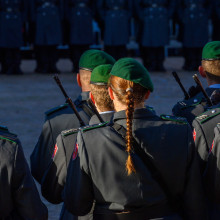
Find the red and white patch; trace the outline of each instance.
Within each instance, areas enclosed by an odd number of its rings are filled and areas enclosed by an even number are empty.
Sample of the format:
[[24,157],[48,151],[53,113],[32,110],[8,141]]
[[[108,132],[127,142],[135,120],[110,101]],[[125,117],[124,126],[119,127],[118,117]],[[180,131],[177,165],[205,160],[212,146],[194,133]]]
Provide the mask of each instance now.
[[195,143],[196,137],[196,132],[194,128],[193,133],[193,137]]
[[209,152],[210,154],[214,146],[214,139],[211,146],[210,150],[209,148]]
[[72,160],[75,160],[78,154],[78,144],[76,142],[75,146],[72,156]]
[[57,154],[58,148],[57,143],[54,148],[54,152],[53,153],[52,158],[53,160],[56,154]]

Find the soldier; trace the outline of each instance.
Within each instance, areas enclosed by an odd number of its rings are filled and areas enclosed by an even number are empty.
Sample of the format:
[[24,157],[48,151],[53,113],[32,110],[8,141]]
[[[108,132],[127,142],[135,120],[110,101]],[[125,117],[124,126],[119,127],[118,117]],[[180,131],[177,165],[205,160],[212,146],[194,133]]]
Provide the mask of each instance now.
[[210,16],[210,2],[207,0],[180,0],[179,13],[180,19],[183,26],[183,49],[185,61],[184,70],[191,71],[197,70],[197,69],[200,64],[200,58],[203,45],[208,41],[209,37],[208,24],[208,20]]
[[[55,204],[63,202],[62,196],[62,192],[66,181],[67,169],[72,153],[73,149],[73,145],[76,141],[76,136],[79,129],[75,128],[64,131],[58,136],[54,152],[52,157],[53,161],[49,166],[45,174],[41,185],[42,195],[50,202]],[[112,101],[109,96],[108,91],[107,85],[110,74],[109,74],[112,67],[110,63],[96,67],[92,72],[91,77],[91,90],[90,95],[96,106],[101,116],[104,121],[110,121],[112,116],[114,107]],[[61,215],[60,219],[69,219],[71,214],[67,212],[64,205]],[[96,124],[100,123],[99,119],[94,114],[90,120],[89,124]],[[91,214],[84,217],[75,217],[73,215],[71,219],[93,219]]]
[[28,11],[27,0],[0,0],[0,18],[1,16],[0,23],[0,45],[2,56],[1,54],[2,61],[1,59],[2,65],[2,71],[1,69],[2,74],[6,74],[10,75],[13,74],[18,75],[23,74],[20,68],[21,58],[20,47],[23,46],[23,30],[24,32],[23,26],[26,21],[27,23],[27,17]]
[[35,39],[34,41],[37,65],[35,72],[42,73],[57,73],[59,72],[56,67],[56,63],[58,59],[58,55],[57,48],[58,45],[62,44],[62,30],[61,23],[63,16],[62,8],[63,8],[63,0],[31,0],[31,22],[33,26],[34,24],[35,30]]
[[206,170],[204,174],[204,183],[206,191],[206,194],[209,200],[208,199],[209,205],[209,210],[210,218],[208,219],[215,220],[219,219],[220,213],[219,205],[220,203],[220,198],[219,183],[220,179],[219,170],[220,168],[219,163],[219,159],[220,139],[220,123],[218,123],[214,130],[214,139],[211,147],[209,153],[207,165]]
[[164,49],[165,45],[169,44],[169,19],[172,17],[175,6],[174,5],[175,1],[163,0],[139,0],[135,2],[135,6],[136,16],[142,24],[140,28],[139,41],[142,59],[145,66],[149,67],[149,70],[154,71],[165,71],[163,66],[164,56]]
[[69,35],[67,37],[67,41],[70,47],[70,52],[71,56],[70,57],[73,63],[73,72],[76,73],[78,72],[78,65],[80,57],[84,51],[88,50],[90,45],[94,43],[93,28],[93,18],[95,11],[95,4],[94,0],[66,0],[65,10],[65,14],[66,18],[65,17],[66,26],[65,26],[69,31],[70,32],[65,34]]
[[10,133],[6,127],[0,126],[0,186],[0,219],[20,219],[43,220],[48,220],[48,214],[46,206],[42,203],[35,184],[29,169],[25,158],[23,152],[22,147],[20,142],[15,134]]
[[[113,101],[116,113],[114,114],[112,124],[108,124],[104,123],[81,130],[78,134],[72,158],[69,165],[66,184],[64,191],[64,201],[68,210],[74,214],[79,215],[85,214],[89,212],[95,199],[94,215],[94,219],[138,219],[138,220],[159,218],[164,219],[181,219],[177,211],[183,211],[184,219],[206,219],[205,206],[197,158],[193,142],[191,130],[188,124],[182,119],[164,115],[160,117],[156,115],[151,111],[144,107],[144,100],[148,98],[153,89],[153,85],[148,72],[140,63],[131,58],[125,58],[117,61],[112,68],[109,83],[109,92],[110,96]],[[184,211],[178,209],[179,205],[185,207]],[[173,136],[178,142],[178,147],[177,149]]]
[[132,14],[132,0],[99,0],[97,1],[98,7],[97,5],[98,9],[103,24],[104,22],[104,47],[105,51],[112,55],[116,60],[123,57],[127,56],[127,52],[126,45],[129,41],[130,31],[130,21]]
[[[64,104],[54,108],[46,112],[45,120],[42,131],[34,150],[31,155],[31,168],[32,174],[36,180],[40,183],[48,166],[51,161],[52,154],[53,154],[57,136],[64,130],[80,127],[80,124],[76,117],[71,108],[68,104]],[[98,50],[89,50],[84,52],[80,59],[79,64],[80,69],[77,75],[77,81],[82,90],[82,92],[79,96],[74,103],[80,115],[85,123],[88,124],[89,120],[94,113],[91,110],[86,103],[87,99],[89,98],[90,84],[91,71],[97,66],[104,64],[113,64],[115,61],[113,57],[102,51]]]
[[[208,88],[206,88],[206,91],[209,97],[214,91],[215,90],[219,90],[220,86],[220,59],[219,61],[220,55],[220,41],[214,41],[206,44],[203,49],[202,56],[202,64],[199,68],[199,72],[202,77],[205,78],[208,84]],[[207,101],[202,93],[203,92],[200,92],[193,97],[187,100],[184,100],[179,102],[173,107],[172,111],[175,116],[179,116],[184,117],[188,120],[189,124],[191,124],[195,117],[203,113],[207,108]]]
[[193,135],[195,143],[196,148],[199,154],[200,160],[201,172],[203,173],[205,168],[208,157],[208,154],[214,138],[214,129],[216,125],[220,120],[220,104],[218,104],[215,108],[211,109],[196,117],[192,124],[194,128]]

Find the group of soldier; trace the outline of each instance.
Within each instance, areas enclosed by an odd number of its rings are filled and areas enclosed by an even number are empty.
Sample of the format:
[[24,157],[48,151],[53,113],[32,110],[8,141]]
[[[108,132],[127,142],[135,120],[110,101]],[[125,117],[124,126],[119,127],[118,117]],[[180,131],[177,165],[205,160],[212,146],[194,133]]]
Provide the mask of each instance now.
[[211,1],[207,0],[117,0],[100,0],[96,1],[92,0],[0,0],[0,41],[2,73],[11,74],[22,74],[20,67],[20,62],[21,58],[20,47],[24,45],[24,41],[34,46],[35,56],[37,63],[36,72],[43,73],[52,73],[59,72],[56,66],[56,63],[59,57],[57,47],[59,45],[69,45],[70,58],[73,63],[73,72],[77,72],[79,59],[80,55],[94,43],[93,20],[96,20],[101,30],[101,34],[104,44],[104,50],[117,59],[127,56],[127,51],[126,46],[129,42],[131,31],[131,18],[134,18],[134,24],[133,33],[139,45],[141,56],[145,66],[150,66],[150,71],[164,71],[163,63],[164,59],[164,47],[169,44],[170,28],[170,20],[173,20],[174,27],[179,27],[179,35],[178,39],[182,41],[185,60],[184,68],[187,70],[195,70],[199,64],[199,59],[202,47],[209,39],[209,20],[212,19],[213,29],[213,40],[217,40],[220,36],[220,32],[218,27],[220,23],[220,1],[216,0]]
[[77,82],[82,91],[74,102],[67,96],[58,77],[56,77],[57,82],[65,96],[66,103],[50,110],[45,113],[45,122],[37,143],[31,155],[31,173],[25,160],[21,145],[16,135],[10,133],[6,127],[0,127],[0,219],[48,219],[47,210],[40,199],[32,175],[41,186],[42,195],[50,202],[54,204],[64,203],[59,219],[109,220],[120,219],[133,220],[158,219],[219,219],[220,215],[219,205],[220,201],[219,187],[220,175],[219,169],[220,123],[220,41],[211,41],[203,47],[201,64],[199,68],[199,74],[207,80],[208,88],[198,87],[191,87],[184,100],[178,102],[172,109],[173,115],[165,115],[157,116],[153,108],[144,104],[154,89],[148,70],[140,63],[132,58],[122,58],[117,61],[109,54],[101,50],[89,49],[82,54],[79,61],[79,72],[77,76]]

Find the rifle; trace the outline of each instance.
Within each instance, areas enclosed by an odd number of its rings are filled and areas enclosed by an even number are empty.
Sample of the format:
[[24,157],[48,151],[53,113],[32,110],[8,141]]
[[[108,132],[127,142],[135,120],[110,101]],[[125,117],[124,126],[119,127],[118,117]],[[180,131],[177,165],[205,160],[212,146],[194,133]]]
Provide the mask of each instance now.
[[61,82],[58,76],[59,75],[56,75],[53,77],[59,87],[63,94],[66,100],[66,103],[68,103],[74,112],[80,123],[80,126],[84,126],[86,125],[85,122],[84,122],[76,109],[76,108],[72,100],[67,94],[64,88],[63,87]]
[[97,109],[92,100],[90,99],[88,99],[87,102],[89,106],[90,106],[92,110],[98,118],[102,124],[103,122],[104,124],[104,121],[97,110]]
[[199,79],[196,73],[195,75],[194,73],[193,78],[198,86],[200,87],[201,91],[206,99],[207,100],[207,104],[210,106],[213,106],[213,104],[211,100],[206,92],[203,87],[200,80]]
[[180,80],[179,76],[178,75],[174,70],[172,73],[172,74],[179,85],[183,92],[185,97],[185,100],[188,100],[190,98],[189,94],[188,94]]

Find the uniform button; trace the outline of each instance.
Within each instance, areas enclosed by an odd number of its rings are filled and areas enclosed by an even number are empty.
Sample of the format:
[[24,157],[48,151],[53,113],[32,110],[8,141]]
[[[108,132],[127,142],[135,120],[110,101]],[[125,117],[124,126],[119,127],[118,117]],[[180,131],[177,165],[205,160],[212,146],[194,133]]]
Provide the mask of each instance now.
[[217,110],[212,110],[212,113],[215,113],[216,111]]
[[196,99],[194,99],[194,103],[198,102],[198,100]]

